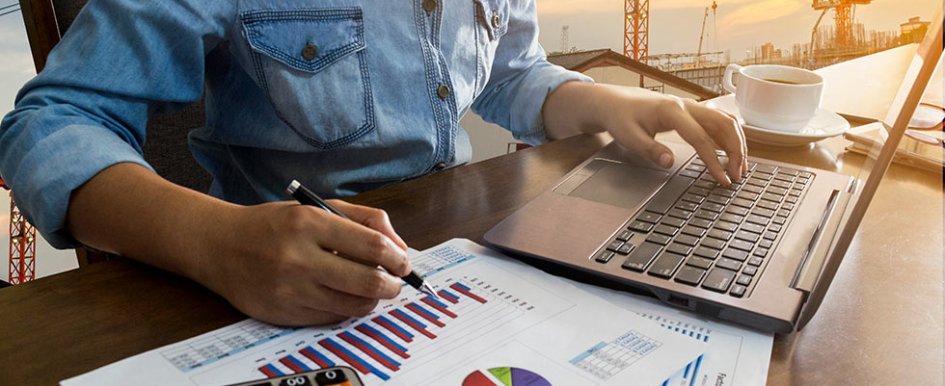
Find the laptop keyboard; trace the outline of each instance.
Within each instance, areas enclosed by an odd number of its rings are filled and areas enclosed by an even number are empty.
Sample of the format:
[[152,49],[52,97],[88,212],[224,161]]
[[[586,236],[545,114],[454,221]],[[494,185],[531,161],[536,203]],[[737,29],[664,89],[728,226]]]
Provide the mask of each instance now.
[[593,257],[600,264],[620,264],[623,269],[647,274],[652,276],[741,298],[749,295],[762,272],[781,233],[791,218],[792,213],[813,177],[811,173],[767,164],[749,162],[749,169],[740,181],[727,188],[716,183],[700,159],[694,158],[653,197],[644,209],[617,231],[613,239]]

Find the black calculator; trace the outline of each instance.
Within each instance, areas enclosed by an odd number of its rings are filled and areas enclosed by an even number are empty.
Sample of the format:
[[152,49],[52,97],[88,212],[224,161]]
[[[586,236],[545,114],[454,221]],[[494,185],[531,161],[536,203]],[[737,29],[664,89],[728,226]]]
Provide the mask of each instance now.
[[337,366],[306,372],[294,374],[230,385],[228,386],[363,386],[363,384],[355,371],[349,367]]

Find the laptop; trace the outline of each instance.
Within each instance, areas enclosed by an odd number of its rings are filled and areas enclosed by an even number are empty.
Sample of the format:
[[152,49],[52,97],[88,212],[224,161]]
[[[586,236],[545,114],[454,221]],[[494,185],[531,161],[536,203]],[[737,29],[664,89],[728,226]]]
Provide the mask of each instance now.
[[766,331],[786,333],[805,327],[817,310],[826,293],[940,59],[942,51],[942,15],[939,11],[911,63],[883,125],[889,134],[886,142],[870,151],[859,178],[792,164],[749,157],[750,169],[741,181],[728,189],[716,184],[705,170],[705,166],[688,144],[666,143],[676,153],[676,165],[666,170],[611,143],[590,157],[546,191],[488,231],[483,239],[506,252],[559,264],[609,282],[647,292],[667,304]]

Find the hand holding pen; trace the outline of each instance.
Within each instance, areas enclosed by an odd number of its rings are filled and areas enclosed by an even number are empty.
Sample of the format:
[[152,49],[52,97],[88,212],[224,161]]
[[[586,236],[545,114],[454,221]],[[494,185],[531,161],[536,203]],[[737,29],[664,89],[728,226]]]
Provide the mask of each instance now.
[[[348,220],[351,220],[347,215],[331,206],[312,191],[302,186],[300,182],[293,180],[285,190],[302,204],[317,207]],[[423,293],[437,298],[438,296],[430,284],[413,271],[411,271],[405,276],[401,278],[412,287]]]

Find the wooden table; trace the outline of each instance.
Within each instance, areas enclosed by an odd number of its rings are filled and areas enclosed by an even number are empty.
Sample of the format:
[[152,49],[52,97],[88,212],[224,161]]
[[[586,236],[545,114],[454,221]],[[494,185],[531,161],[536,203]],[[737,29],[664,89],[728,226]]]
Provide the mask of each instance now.
[[[770,385],[907,384],[943,384],[943,197],[941,176],[894,165],[883,183],[818,315],[803,332],[777,337],[769,373]],[[245,318],[218,296],[188,280],[130,261],[110,261],[0,290],[0,385],[52,384],[129,356],[215,329]],[[350,201],[387,209],[398,232],[415,248],[424,249],[456,236],[481,241],[482,234],[503,218],[540,193],[610,139],[600,136],[580,136],[388,187],[354,197]],[[834,138],[811,148],[786,150],[756,146],[750,148],[753,155],[855,174],[864,158],[842,153],[843,139]]]

